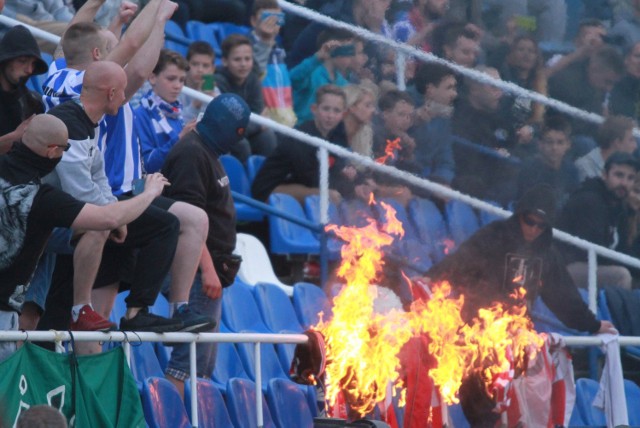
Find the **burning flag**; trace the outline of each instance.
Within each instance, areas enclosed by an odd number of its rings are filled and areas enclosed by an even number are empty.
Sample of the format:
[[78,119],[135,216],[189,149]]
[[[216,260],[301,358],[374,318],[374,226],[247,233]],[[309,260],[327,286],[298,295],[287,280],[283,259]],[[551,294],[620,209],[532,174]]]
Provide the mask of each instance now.
[[[533,330],[531,321],[527,318],[525,305],[511,307],[498,303],[482,310],[472,323],[465,323],[461,315],[464,297],[452,297],[452,287],[448,283],[432,284],[429,299],[421,298],[413,302],[409,311],[394,309],[385,314],[377,314],[374,310],[374,301],[377,296],[377,288],[372,286],[379,278],[384,264],[382,248],[389,245],[403,234],[401,223],[396,219],[394,209],[383,204],[386,214],[386,220],[381,227],[371,218],[365,227],[354,228],[331,225],[326,227],[346,242],[341,251],[342,261],[337,274],[347,283],[333,301],[333,317],[327,321],[322,321],[314,328],[324,337],[327,357],[326,372],[327,385],[326,397],[332,407],[343,393],[351,409],[362,416],[372,411],[375,405],[385,399],[389,382],[393,387],[394,393],[404,396],[404,386],[399,374],[401,369],[400,350],[413,337],[426,337],[429,351],[436,363],[429,373],[446,404],[458,402],[457,394],[464,378],[473,375],[481,376],[488,396],[497,397],[514,377],[515,370],[526,366],[527,358],[533,357],[544,341]],[[524,290],[517,290],[517,299],[524,300]]]

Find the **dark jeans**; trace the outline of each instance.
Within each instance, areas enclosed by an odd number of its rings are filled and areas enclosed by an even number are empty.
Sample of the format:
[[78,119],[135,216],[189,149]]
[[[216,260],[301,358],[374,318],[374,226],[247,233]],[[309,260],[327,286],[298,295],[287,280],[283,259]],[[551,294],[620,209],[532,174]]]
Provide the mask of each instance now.
[[[127,235],[124,243],[115,245],[125,248],[135,249],[137,253],[135,265],[132,273],[130,294],[126,299],[127,307],[147,307],[153,305],[161,289],[164,279],[169,272],[175,254],[180,225],[177,217],[167,211],[170,199],[160,197],[151,205],[135,220],[127,226]],[[126,200],[131,196],[121,196],[119,200]]]

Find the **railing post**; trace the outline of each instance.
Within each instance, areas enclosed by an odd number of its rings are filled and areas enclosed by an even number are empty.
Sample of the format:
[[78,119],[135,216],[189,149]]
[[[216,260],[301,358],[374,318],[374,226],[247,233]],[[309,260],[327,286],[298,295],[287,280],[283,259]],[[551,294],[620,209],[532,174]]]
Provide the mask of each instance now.
[[589,308],[595,315],[597,312],[597,255],[595,249],[591,248],[588,251],[588,300]]
[[260,346],[260,342],[256,342],[254,346],[255,358],[255,376],[256,386],[256,409],[257,427],[262,428],[264,424],[263,419],[262,396],[261,381],[261,363]]
[[320,254],[321,278],[321,285],[324,285],[328,275],[328,252],[326,249],[327,244],[326,233],[324,229],[329,220],[328,210],[329,212],[329,151],[325,148],[320,148],[318,151],[319,162],[320,172],[319,170],[320,210],[319,216],[322,229],[320,236],[321,249]]
[[190,407],[191,405],[192,425],[194,428],[198,428],[198,408],[197,385],[197,360],[196,343],[194,339],[193,341],[189,343],[190,347],[189,349],[190,365],[190,382],[189,387],[191,390],[191,400]]
[[396,84],[399,90],[405,91],[406,87],[405,77],[406,65],[406,55],[404,52],[396,51],[396,61],[395,59],[396,67]]

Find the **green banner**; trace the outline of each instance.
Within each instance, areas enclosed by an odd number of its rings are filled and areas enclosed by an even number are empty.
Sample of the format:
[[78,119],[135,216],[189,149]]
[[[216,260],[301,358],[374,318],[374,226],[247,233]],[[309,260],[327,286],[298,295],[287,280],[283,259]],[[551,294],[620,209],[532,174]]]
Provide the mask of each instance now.
[[70,427],[88,427],[117,428],[146,427],[138,391],[121,347],[99,354],[74,357],[68,354],[58,354],[27,342],[24,346],[8,359],[0,363],[0,403],[3,426],[13,427],[20,414],[33,405],[48,404],[60,410],[67,418]]

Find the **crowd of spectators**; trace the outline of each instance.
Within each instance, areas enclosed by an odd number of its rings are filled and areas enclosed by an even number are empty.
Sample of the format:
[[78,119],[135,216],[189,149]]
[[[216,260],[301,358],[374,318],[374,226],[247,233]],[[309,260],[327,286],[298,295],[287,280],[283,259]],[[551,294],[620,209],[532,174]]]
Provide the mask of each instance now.
[[[322,13],[435,54],[451,62],[605,117],[601,125],[568,115],[440,65],[408,58],[404,72],[406,87],[398,87],[395,50],[283,12],[276,0],[144,1],[6,1],[6,14],[64,35],[51,65],[46,66],[35,38],[21,25],[6,31],[0,43],[0,163],[0,185],[8,203],[12,192],[31,186],[32,204],[3,209],[0,248],[1,311],[22,312],[21,328],[34,328],[45,310],[64,312],[52,327],[99,331],[116,327],[107,321],[117,292],[125,282],[131,290],[121,328],[160,331],[213,331],[220,323],[220,289],[231,284],[240,262],[231,255],[235,242],[235,215],[227,178],[218,157],[229,152],[244,163],[253,154],[267,158],[252,185],[253,197],[264,202],[272,192],[288,193],[300,201],[319,192],[319,163],[315,148],[248,121],[250,111],[379,161],[510,209],[533,186],[544,184],[552,187],[560,228],[596,243],[636,256],[640,255],[637,141],[633,134],[640,112],[640,1],[614,2],[602,9],[587,8],[575,34],[569,34],[565,0],[498,1],[414,0],[366,0],[298,1]],[[333,203],[352,198],[393,197],[406,207],[414,196],[431,198],[442,208],[446,200],[368,171],[362,165],[331,155],[330,194]],[[206,41],[193,41],[186,56],[162,48],[165,24],[170,18],[183,25],[190,19],[233,22],[251,27],[247,35],[231,34],[221,44],[221,66],[216,67],[216,53]],[[630,289],[638,280],[623,266],[602,266],[601,283]],[[178,386],[186,377],[187,351],[177,346],[167,374]],[[578,286],[586,286],[586,255],[575,251],[567,261],[569,273]],[[168,296],[175,314],[169,319],[151,315],[147,309],[161,291]],[[42,218],[44,201],[65,208],[36,229],[29,214],[34,209]],[[216,347],[198,345],[199,373],[210,373]],[[41,100],[25,87],[30,76],[48,73]],[[185,85],[214,96],[209,106],[180,94]],[[85,216],[87,207],[108,207],[120,215],[99,221],[99,210]],[[48,301],[47,290],[67,287],[69,299]],[[4,228],[16,214],[25,222],[22,227]],[[18,254],[8,248],[24,240],[29,248]],[[15,317],[2,320],[5,328],[17,328]],[[571,50],[558,46],[568,37],[575,41]],[[10,169],[27,163],[32,175]]]

